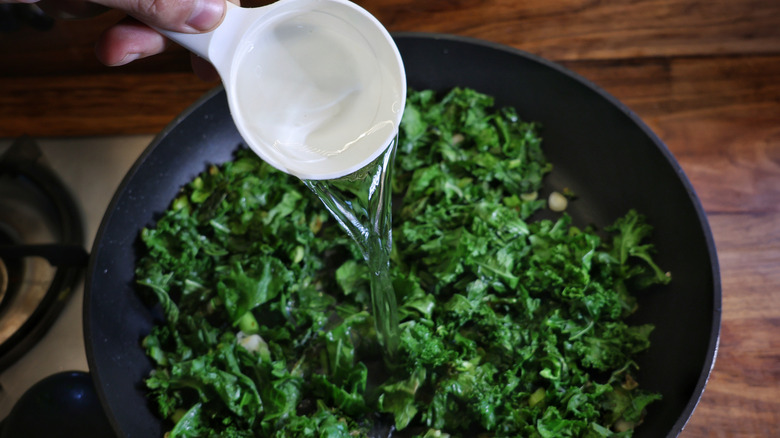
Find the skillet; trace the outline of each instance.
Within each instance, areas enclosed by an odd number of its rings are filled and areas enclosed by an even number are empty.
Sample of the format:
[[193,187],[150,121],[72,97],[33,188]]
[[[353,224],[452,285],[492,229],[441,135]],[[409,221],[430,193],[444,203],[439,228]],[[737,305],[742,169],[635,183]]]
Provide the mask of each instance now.
[[[701,396],[714,363],[720,328],[721,285],[715,247],[705,213],[690,183],[666,146],[625,106],[589,82],[551,62],[508,47],[463,37],[428,34],[395,34],[395,39],[404,60],[409,88],[445,91],[457,86],[468,87],[495,97],[496,106],[514,106],[525,120],[542,122],[545,153],[555,168],[545,181],[545,191],[569,187],[579,196],[568,209],[576,225],[604,226],[634,207],[655,227],[653,242],[658,249],[658,263],[673,273],[673,281],[667,286],[644,291],[639,298],[639,309],[632,322],[655,324],[651,348],[639,357],[638,379],[646,389],[662,393],[663,401],[650,405],[645,422],[636,430],[635,437],[675,437],[683,430]],[[229,160],[242,141],[230,117],[224,91],[217,87],[198,101],[157,136],[127,174],[110,203],[97,234],[87,272],[84,308],[85,340],[89,366],[99,397],[118,436],[132,438],[161,437],[166,429],[146,399],[143,380],[153,367],[139,343],[161,317],[159,310],[146,304],[135,291],[134,268],[139,254],[138,235],[143,226],[152,226],[181,188],[209,165]]]

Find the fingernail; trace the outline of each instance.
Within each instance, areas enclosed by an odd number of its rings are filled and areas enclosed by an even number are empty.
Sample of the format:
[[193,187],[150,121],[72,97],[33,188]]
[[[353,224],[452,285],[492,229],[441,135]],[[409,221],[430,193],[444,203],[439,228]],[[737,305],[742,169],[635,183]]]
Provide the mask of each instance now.
[[141,57],[141,53],[128,53],[127,55],[118,62],[112,65],[115,66],[121,66],[127,64],[140,58]]
[[193,11],[186,23],[186,24],[196,30],[203,31],[208,31],[215,27],[221,20],[225,10],[225,0],[196,0]]

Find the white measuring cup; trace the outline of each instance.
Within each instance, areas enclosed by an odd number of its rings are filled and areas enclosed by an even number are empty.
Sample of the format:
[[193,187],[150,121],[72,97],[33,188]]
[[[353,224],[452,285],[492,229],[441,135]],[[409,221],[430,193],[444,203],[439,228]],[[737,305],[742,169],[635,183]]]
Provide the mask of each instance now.
[[376,159],[396,137],[405,103],[406,89],[405,71],[398,49],[386,29],[367,11],[347,0],[280,0],[266,6],[255,8],[242,8],[228,2],[224,21],[213,31],[199,35],[162,31],[165,35],[213,64],[222,79],[233,120],[248,146],[264,160],[278,169],[303,179],[334,179],[353,173]]

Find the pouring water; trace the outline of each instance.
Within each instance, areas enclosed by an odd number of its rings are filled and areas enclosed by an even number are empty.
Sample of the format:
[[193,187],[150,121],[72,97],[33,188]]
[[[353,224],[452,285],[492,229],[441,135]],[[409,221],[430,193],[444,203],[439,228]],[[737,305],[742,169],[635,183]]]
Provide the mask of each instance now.
[[403,64],[393,40],[381,24],[365,10],[346,0],[281,0],[265,7],[246,9],[229,4],[224,21],[216,30],[205,34],[163,33],[213,63],[222,78],[235,124],[250,148],[267,162],[280,170],[298,177],[320,198],[345,231],[356,242],[369,266],[373,313],[379,341],[390,361],[398,347],[398,321],[394,291],[389,272],[390,249],[392,244],[390,206],[390,178],[396,138],[405,102],[406,84]]

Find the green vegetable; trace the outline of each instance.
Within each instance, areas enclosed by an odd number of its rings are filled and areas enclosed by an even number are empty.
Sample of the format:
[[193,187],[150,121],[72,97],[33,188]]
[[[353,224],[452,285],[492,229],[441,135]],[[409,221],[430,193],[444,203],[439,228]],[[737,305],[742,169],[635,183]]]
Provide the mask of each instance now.
[[147,250],[137,266],[137,279],[166,318],[143,341],[156,368],[145,382],[161,416],[170,420],[170,437],[367,437],[375,421],[394,424],[397,436],[441,437],[502,436],[557,437],[627,437],[642,420],[647,405],[661,397],[640,388],[634,378],[635,354],[648,348],[651,325],[629,325],[625,318],[636,309],[635,290],[671,280],[652,259],[653,247],[647,241],[653,229],[633,210],[604,230],[578,229],[564,212],[554,220],[535,220],[533,215],[546,205],[535,196],[552,166],[544,159],[538,125],[520,120],[513,109],[495,109],[491,98],[468,89],[456,89],[441,97],[430,91],[410,92],[399,140],[394,181],[394,241],[391,273],[400,308],[401,336],[399,357],[392,365],[383,362],[370,310],[369,273],[360,253],[301,182],[276,171],[246,150],[239,150],[234,161],[209,169],[184,188],[155,226],[140,234]]

